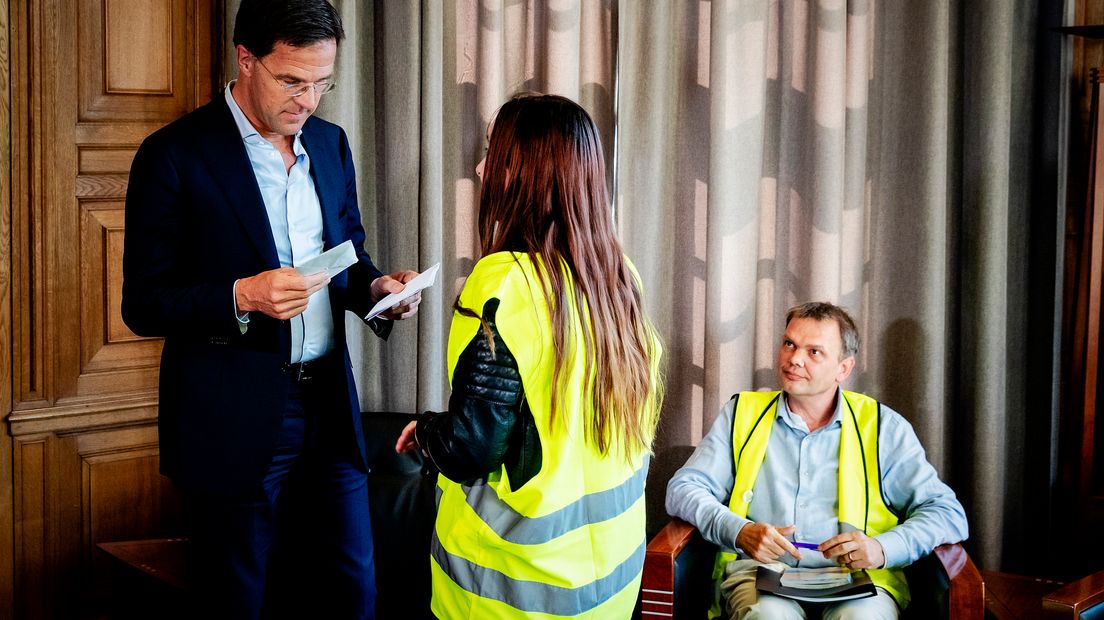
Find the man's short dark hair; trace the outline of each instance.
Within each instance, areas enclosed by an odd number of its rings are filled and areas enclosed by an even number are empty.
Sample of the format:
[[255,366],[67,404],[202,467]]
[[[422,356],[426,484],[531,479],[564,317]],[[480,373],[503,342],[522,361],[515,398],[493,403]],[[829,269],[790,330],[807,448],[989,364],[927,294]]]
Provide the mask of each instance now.
[[808,302],[789,309],[786,315],[786,326],[795,318],[802,319],[810,319],[818,321],[833,320],[837,322],[841,336],[842,344],[842,359],[854,356],[859,352],[860,339],[854,321],[843,308],[827,302]]
[[261,58],[271,53],[277,43],[281,42],[294,47],[305,47],[326,40],[333,40],[338,44],[344,37],[344,32],[338,12],[328,0],[242,0],[236,16],[233,38],[234,44],[243,46],[256,57]]

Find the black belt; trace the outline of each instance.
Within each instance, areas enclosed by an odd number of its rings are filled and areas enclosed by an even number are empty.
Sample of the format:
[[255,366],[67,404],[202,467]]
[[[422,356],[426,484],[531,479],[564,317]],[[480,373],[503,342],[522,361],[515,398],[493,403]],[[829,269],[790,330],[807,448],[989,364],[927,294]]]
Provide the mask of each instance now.
[[324,372],[332,368],[336,357],[331,354],[312,360],[294,363],[283,363],[281,367],[282,369],[292,382],[299,383],[308,382],[321,377]]

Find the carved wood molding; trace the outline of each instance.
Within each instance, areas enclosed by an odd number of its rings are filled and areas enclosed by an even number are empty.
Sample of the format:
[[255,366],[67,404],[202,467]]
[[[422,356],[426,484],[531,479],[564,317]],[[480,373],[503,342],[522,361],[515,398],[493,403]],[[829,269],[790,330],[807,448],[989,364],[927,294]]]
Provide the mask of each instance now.
[[157,420],[157,401],[156,394],[145,394],[128,399],[116,398],[104,401],[81,402],[30,409],[13,411],[9,417],[10,430],[13,437],[20,438],[39,435],[43,433],[73,433],[94,430],[104,430],[139,424],[148,424]]

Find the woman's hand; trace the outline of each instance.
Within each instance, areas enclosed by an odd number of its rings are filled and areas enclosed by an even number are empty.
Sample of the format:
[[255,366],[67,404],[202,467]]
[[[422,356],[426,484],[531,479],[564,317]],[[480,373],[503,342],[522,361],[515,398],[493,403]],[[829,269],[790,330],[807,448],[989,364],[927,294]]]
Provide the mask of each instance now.
[[407,452],[420,449],[415,433],[417,422],[412,420],[404,429],[400,435],[395,447],[397,453],[401,454]]

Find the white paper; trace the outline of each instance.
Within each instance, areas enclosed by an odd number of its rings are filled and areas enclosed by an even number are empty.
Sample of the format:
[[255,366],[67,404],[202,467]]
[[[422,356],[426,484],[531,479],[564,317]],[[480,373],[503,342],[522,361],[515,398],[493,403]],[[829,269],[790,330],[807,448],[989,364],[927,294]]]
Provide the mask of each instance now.
[[364,318],[365,321],[371,320],[381,313],[399,304],[404,300],[418,292],[435,284],[440,265],[438,262],[405,284],[405,288],[401,292],[389,294],[378,302]]
[[800,568],[790,567],[783,572],[780,579],[780,585],[787,587],[814,589],[824,589],[843,586],[852,583],[852,576],[848,569],[840,567],[808,568]]
[[298,272],[303,276],[324,272],[332,278],[357,262],[357,257],[351,241],[347,240],[341,244],[315,257],[305,261],[295,267]]

